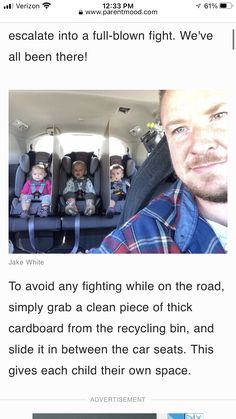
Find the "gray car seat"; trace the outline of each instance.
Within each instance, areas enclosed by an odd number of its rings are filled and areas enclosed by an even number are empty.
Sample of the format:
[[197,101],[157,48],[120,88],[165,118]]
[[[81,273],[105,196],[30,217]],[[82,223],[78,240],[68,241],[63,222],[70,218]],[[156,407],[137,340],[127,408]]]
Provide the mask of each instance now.
[[[48,175],[46,179],[50,178],[50,168],[52,157],[50,153],[44,152],[38,152],[31,151],[22,155],[19,160],[19,165],[16,171],[15,176],[15,186],[14,197],[12,200],[10,212],[11,215],[19,215],[22,210],[21,204],[19,200],[22,188],[28,178],[29,178],[32,167],[33,166],[38,163],[45,163],[48,167]],[[37,215],[39,208],[41,205],[41,201],[40,197],[35,197],[31,204],[30,209],[30,215]]]
[[16,171],[15,178],[14,198],[13,198],[10,211],[9,224],[10,239],[12,240],[16,253],[23,252],[34,253],[47,251],[55,245],[55,240],[60,240],[59,236],[55,234],[61,231],[61,222],[60,217],[51,215],[44,218],[42,218],[32,215],[37,213],[41,201],[32,202],[31,207],[31,216],[29,220],[19,218],[19,214],[21,210],[21,205],[19,199],[21,190],[30,172],[33,165],[39,162],[47,163],[50,168],[53,156],[46,152],[35,152],[31,150],[30,152],[22,155],[19,160],[19,165]]
[[98,157],[92,152],[72,152],[65,155],[62,159],[60,172],[59,187],[59,211],[61,215],[65,215],[65,207],[66,203],[63,197],[63,191],[65,188],[67,180],[72,176],[72,166],[75,161],[79,160],[85,162],[87,167],[89,179],[92,181],[96,194],[96,198],[95,202],[96,212],[98,212],[100,207],[101,202],[100,191],[100,170]]
[[[66,252],[75,253],[88,247],[91,240],[96,240],[97,230],[100,226],[101,196],[100,163],[98,157],[92,152],[72,152],[67,154],[62,158],[59,182],[59,212],[62,217],[61,219],[62,223],[62,231],[64,235],[63,241],[63,245],[56,250],[58,252]],[[67,180],[72,176],[72,163],[78,160],[85,162],[87,167],[88,173],[87,175],[93,184],[96,194],[95,205],[96,213],[90,217],[84,215],[83,212],[83,204],[85,208],[85,201],[80,201],[80,207],[82,211],[81,213],[75,216],[65,215],[65,206],[66,204],[63,195],[63,191],[66,185]]]
[[[137,172],[135,161],[131,158],[129,154],[126,154],[122,156],[116,155],[110,156],[110,166],[117,164],[123,166],[124,170],[124,177],[123,179],[127,181],[128,189],[131,184],[131,183]],[[121,200],[116,202],[115,211],[118,214],[122,213],[125,204],[125,200]]]
[[11,206],[12,201],[15,196],[15,181],[16,173],[18,166],[18,164],[9,164],[9,209]]

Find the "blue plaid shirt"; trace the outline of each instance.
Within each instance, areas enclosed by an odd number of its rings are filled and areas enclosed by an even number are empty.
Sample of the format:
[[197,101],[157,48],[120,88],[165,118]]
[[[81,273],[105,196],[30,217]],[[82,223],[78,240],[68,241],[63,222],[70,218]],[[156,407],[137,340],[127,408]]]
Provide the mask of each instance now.
[[190,253],[226,253],[219,240],[211,227],[203,217],[199,214],[197,205],[192,195],[181,181],[176,181],[169,190],[152,200],[149,205],[134,216],[121,227],[115,230],[104,239],[101,245],[98,249],[91,249],[88,253]]

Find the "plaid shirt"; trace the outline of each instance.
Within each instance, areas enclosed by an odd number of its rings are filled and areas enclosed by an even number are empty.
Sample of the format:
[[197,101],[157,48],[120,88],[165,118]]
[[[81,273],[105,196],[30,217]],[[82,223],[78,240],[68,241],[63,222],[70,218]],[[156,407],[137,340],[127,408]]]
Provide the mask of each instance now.
[[176,181],[169,190],[155,198],[150,204],[134,216],[121,227],[115,230],[105,238],[101,245],[98,249],[91,249],[88,253],[190,253],[225,253],[225,251],[213,230],[204,218],[199,214],[197,206],[193,197],[181,181]]

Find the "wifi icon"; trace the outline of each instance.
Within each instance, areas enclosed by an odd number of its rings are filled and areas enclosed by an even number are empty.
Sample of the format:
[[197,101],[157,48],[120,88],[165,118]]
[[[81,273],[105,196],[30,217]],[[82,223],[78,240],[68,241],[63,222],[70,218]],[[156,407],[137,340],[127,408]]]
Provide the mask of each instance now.
[[48,7],[52,4],[48,2],[44,2],[42,5],[47,9],[48,8],[50,8]]

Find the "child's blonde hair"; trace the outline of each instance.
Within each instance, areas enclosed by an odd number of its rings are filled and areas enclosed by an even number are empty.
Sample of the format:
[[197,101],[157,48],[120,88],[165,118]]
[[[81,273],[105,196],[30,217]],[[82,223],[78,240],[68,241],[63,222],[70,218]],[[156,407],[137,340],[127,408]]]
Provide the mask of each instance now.
[[49,167],[45,164],[41,162],[38,163],[32,166],[31,171],[31,172],[35,169],[39,169],[45,172],[46,176],[48,173],[47,168]]
[[114,165],[110,166],[110,175],[111,175],[113,170],[116,170],[121,169],[124,174],[124,167],[122,165],[118,164],[112,164]]

